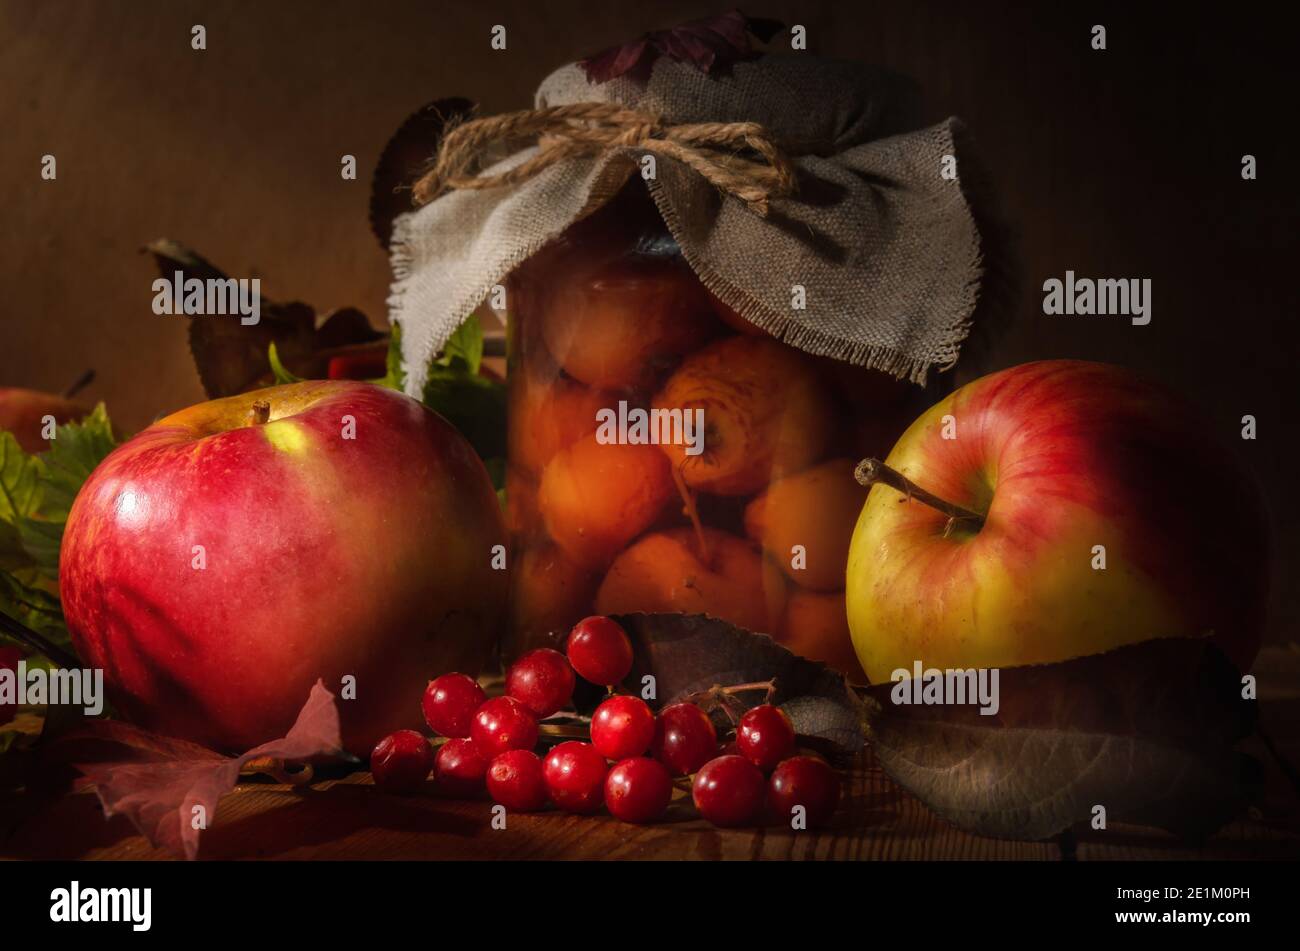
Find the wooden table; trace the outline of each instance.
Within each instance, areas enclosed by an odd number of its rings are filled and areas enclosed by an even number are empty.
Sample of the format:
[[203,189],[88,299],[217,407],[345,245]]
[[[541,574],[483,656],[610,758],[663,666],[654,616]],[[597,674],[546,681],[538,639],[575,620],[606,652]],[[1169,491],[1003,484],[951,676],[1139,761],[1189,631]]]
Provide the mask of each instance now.
[[[843,803],[831,829],[796,833],[785,829],[719,830],[696,817],[685,793],[679,792],[664,823],[641,827],[621,823],[608,816],[576,817],[553,811],[534,815],[510,814],[505,830],[492,829],[489,801],[448,801],[429,794],[406,797],[379,792],[365,771],[301,788],[250,779],[223,799],[215,821],[202,840],[201,859],[357,860],[388,859],[710,859],[839,859],[843,860],[986,859],[1081,860],[1140,859],[1300,859],[1300,798],[1291,764],[1300,763],[1300,649],[1270,648],[1260,658],[1261,722],[1277,753],[1273,754],[1260,736],[1252,736],[1242,747],[1265,765],[1266,786],[1260,805],[1201,844],[1190,847],[1157,830],[1113,825],[1107,831],[1080,833],[1077,840],[1022,842],[976,837],[954,828],[892,782],[873,762],[869,749],[849,774]],[[170,854],[152,847],[120,816],[105,822],[96,797],[89,791],[64,797],[30,819],[0,844],[2,858],[119,860],[168,859]]]

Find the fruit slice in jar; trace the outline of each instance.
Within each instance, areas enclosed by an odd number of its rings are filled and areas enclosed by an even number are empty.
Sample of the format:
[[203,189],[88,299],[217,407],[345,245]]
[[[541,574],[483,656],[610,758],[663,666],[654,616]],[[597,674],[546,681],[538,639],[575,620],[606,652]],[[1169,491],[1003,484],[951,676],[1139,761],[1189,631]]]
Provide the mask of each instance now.
[[685,354],[715,334],[718,328],[705,291],[689,267],[675,257],[637,254],[591,267],[578,262],[566,273],[556,274],[542,316],[542,336],[549,351],[571,377],[597,388],[648,387]]
[[867,678],[862,669],[853,646],[847,618],[847,608],[844,591],[821,593],[795,588],[790,592],[786,605],[785,620],[778,640],[781,645],[793,652],[811,660],[820,661],[846,675],[852,683],[867,683]]
[[655,445],[601,444],[592,433],[556,455],[543,471],[537,502],[548,533],[564,553],[580,564],[592,566],[603,564],[657,519],[676,492],[666,456]]
[[583,385],[564,376],[548,379],[524,369],[511,386],[508,431],[508,448],[511,464],[533,473],[539,473],[555,454],[597,428],[597,411],[604,407],[617,406],[617,397]]
[[599,614],[674,612],[709,614],[751,631],[772,632],[781,620],[785,596],[785,584],[779,573],[765,570],[762,557],[740,538],[711,528],[703,528],[704,552],[694,529],[683,528],[649,534],[624,551],[612,564],[596,596],[595,607]]
[[588,614],[600,578],[567,556],[554,545],[547,542],[525,548],[514,559],[511,572],[512,587],[510,613],[513,647],[507,653],[512,657],[538,646],[559,647],[575,621]]
[[818,591],[843,590],[845,583],[848,550],[855,524],[864,504],[868,490],[854,479],[855,461],[845,458],[836,458],[799,473],[778,480],[746,507],[744,521],[746,534],[761,546],[791,579],[803,587]]
[[775,475],[800,471],[821,459],[828,445],[835,421],[834,405],[805,359],[784,345],[766,337],[734,337],[715,342],[685,359],[652,401],[655,408],[703,411],[704,442],[702,452],[688,456],[686,444],[660,446],[690,488],[727,495],[742,495],[762,489]]

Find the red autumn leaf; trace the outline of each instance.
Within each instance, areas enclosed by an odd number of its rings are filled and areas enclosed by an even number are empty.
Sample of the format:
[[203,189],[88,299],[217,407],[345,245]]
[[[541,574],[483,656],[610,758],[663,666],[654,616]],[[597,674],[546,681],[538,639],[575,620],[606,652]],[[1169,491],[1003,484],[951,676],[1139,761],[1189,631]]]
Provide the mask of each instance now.
[[193,860],[197,854],[201,829],[194,827],[195,806],[202,806],[206,826],[214,819],[219,799],[236,786],[241,768],[252,759],[271,759],[288,763],[341,753],[339,717],[333,694],[319,680],[286,737],[261,745],[237,757],[227,757],[187,741],[160,736],[120,721],[89,721],[86,726],[60,738],[58,746],[74,767],[94,784],[106,815],[124,814],[151,843]]
[[749,17],[734,9],[716,16],[691,21],[669,29],[647,33],[637,39],[601,52],[580,62],[590,82],[603,83],[622,75],[643,83],[648,79],[654,63],[661,55],[679,62],[690,63],[708,75],[727,75],[735,62],[753,58],[759,54],[750,43],[750,35],[767,42],[782,25],[776,20]]

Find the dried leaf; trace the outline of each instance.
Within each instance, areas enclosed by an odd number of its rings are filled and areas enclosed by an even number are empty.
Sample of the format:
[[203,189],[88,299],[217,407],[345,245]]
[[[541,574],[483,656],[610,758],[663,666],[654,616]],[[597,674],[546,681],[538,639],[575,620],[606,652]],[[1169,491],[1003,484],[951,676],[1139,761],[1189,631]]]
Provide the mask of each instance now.
[[[266,353],[273,342],[284,365],[302,377],[322,378],[332,349],[379,340],[383,335],[371,328],[363,313],[353,308],[335,310],[319,322],[314,308],[302,302],[279,303],[261,297],[260,318],[256,325],[244,325],[240,320],[217,316],[188,319],[189,346],[205,392],[210,399],[230,396],[272,382]],[[179,270],[183,280],[225,280],[227,276],[193,251],[173,241],[161,238],[145,247],[154,257],[162,277],[170,281]]]
[[370,214],[371,229],[385,251],[390,247],[394,220],[401,214],[413,210],[411,187],[432,159],[448,126],[473,113],[474,103],[462,98],[447,98],[434,101],[422,107],[405,120],[387,143],[378,161],[371,183]]
[[794,655],[765,634],[752,633],[721,620],[702,615],[665,613],[620,615],[615,618],[628,632],[634,647],[634,666],[626,683],[639,694],[644,676],[654,676],[657,702],[663,705],[689,699],[700,700],[714,688],[774,682],[770,701],[762,688],[733,695],[740,701],[734,713],[767,701],[781,706],[790,717],[798,734],[809,744],[833,756],[846,757],[858,752],[864,745],[861,704],[841,675],[822,664]]
[[1051,837],[1092,816],[1095,805],[1105,807],[1107,821],[1152,825],[1189,837],[1207,834],[1241,812],[1256,790],[1260,765],[1231,747],[1254,728],[1256,702],[1241,699],[1241,675],[1219,650],[1203,639],[1159,639],[1061,663],[999,670],[999,709],[995,715],[982,716],[977,705],[902,705],[893,701],[894,683],[872,686],[867,695],[867,733],[877,760],[893,779],[958,827],[982,835],[1031,840]]
[[194,827],[195,807],[201,806],[209,826],[214,819],[220,798],[236,786],[241,768],[250,761],[268,759],[285,763],[341,754],[339,717],[334,695],[318,680],[294,724],[285,737],[257,747],[238,757],[227,757],[187,741],[156,735],[121,721],[95,720],[55,741],[59,752],[94,785],[106,815],[124,814],[151,843],[193,860],[198,853],[200,830]]
[[643,83],[648,80],[654,64],[661,55],[679,62],[693,64],[702,72],[715,76],[728,76],[734,63],[760,55],[750,44],[751,35],[764,42],[768,41],[782,25],[779,21],[749,17],[734,9],[718,15],[687,22],[673,28],[646,33],[637,39],[601,52],[579,62],[591,83],[602,83],[621,76]]

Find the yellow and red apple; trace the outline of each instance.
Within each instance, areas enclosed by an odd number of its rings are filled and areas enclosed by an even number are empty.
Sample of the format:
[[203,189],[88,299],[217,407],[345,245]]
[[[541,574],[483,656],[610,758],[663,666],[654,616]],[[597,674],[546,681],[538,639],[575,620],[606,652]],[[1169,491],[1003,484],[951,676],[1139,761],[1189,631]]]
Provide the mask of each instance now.
[[66,619],[78,652],[85,664],[103,668],[113,701],[127,716],[145,727],[236,753],[285,734],[318,677],[338,695],[344,743],[361,755],[386,733],[419,723],[417,698],[430,678],[452,669],[475,673],[494,645],[506,595],[506,572],[493,569],[493,548],[506,542],[501,512],[483,465],[465,439],[445,420],[398,392],[355,381],[315,381],[275,387],[194,406],[159,421],[116,449],[93,473],[73,504],[62,546],[60,580]]
[[1213,434],[1211,424],[1170,394],[1119,367],[1082,361],[1044,361],[1019,366],[975,380],[931,408],[906,431],[886,460],[887,466],[937,498],[975,513],[979,520],[956,519],[886,484],[874,484],[858,520],[847,560],[847,608],[856,653],[873,683],[920,661],[927,667],[992,667],[1056,661],[1157,637],[1210,635],[1239,667],[1248,668],[1260,645],[1268,569],[1267,526],[1255,485]]

